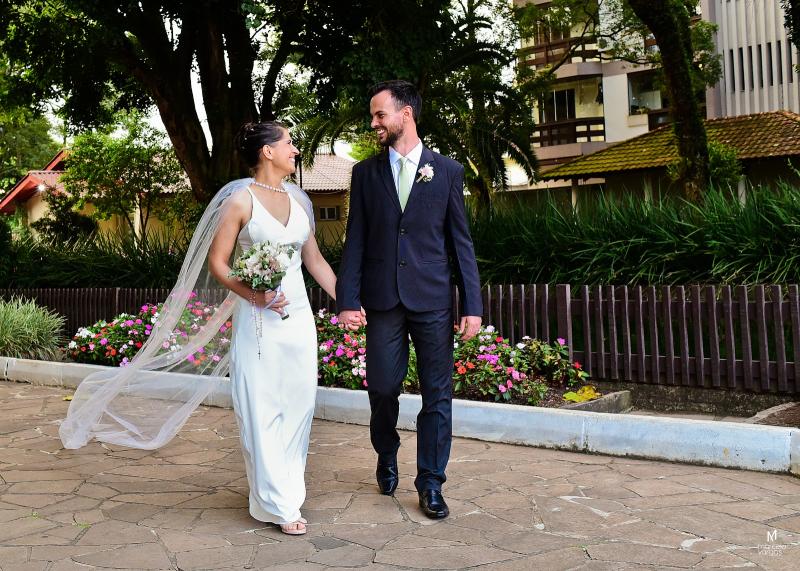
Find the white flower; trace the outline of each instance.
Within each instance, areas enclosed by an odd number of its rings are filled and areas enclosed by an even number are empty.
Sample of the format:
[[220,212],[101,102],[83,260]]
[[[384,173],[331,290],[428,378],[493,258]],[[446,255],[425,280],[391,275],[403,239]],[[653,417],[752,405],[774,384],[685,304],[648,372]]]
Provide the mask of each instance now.
[[524,340],[531,340],[531,337],[526,335],[521,338]]
[[328,349],[326,345],[323,344],[319,346],[319,352],[327,352]]
[[525,348],[525,344],[523,343],[517,343],[516,346],[519,349],[523,349]]
[[458,342],[454,342],[453,346],[454,348],[458,348],[459,347],[459,343]]
[[288,268],[291,262],[290,256],[289,255],[285,253],[280,253],[276,258],[276,259],[280,265],[284,268]]
[[74,349],[77,347],[77,343],[75,341],[71,341],[68,346],[69,349]]
[[426,182],[430,182],[433,178],[435,173],[431,163],[427,163],[418,170],[419,176],[416,182],[420,182],[421,181]]
[[489,325],[485,327],[485,331],[488,333],[492,333],[495,332],[495,327],[491,325]]
[[359,376],[359,368],[357,367],[355,367],[351,369],[351,373],[355,376]]

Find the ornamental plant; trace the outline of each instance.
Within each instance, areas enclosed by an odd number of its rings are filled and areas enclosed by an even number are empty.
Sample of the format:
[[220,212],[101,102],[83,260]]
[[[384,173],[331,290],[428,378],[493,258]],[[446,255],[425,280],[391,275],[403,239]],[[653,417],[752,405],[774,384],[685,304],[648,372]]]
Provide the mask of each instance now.
[[513,345],[505,338],[497,334],[493,325],[482,326],[477,335],[468,341],[461,341],[457,335],[454,341],[454,396],[475,400],[489,400],[520,403],[533,405],[538,403],[547,392],[548,387],[545,376],[538,375],[527,360],[529,354],[524,343]]
[[[81,327],[67,346],[67,356],[77,362],[116,366],[125,366],[141,348],[158,322],[162,305],[144,304],[137,315],[122,313],[109,322],[102,320],[88,327]],[[196,300],[196,294],[193,292],[169,340],[163,342],[161,351],[179,352],[193,334],[209,321],[216,311],[216,306]],[[196,368],[203,368],[208,365],[208,361],[220,362],[230,341],[231,322],[228,321],[219,328],[224,335],[218,336],[210,343],[187,357],[187,361]]]
[[[454,350],[453,393],[455,397],[533,405],[538,404],[551,388],[563,390],[581,385],[588,377],[578,362],[569,362],[568,349],[562,338],[551,344],[526,337],[514,345],[498,334],[492,325],[481,327],[478,335],[464,343],[456,333],[453,344]],[[322,385],[358,389],[367,387],[366,348],[364,329],[352,332],[339,328],[337,316],[321,309],[316,315],[319,349],[318,376]],[[415,350],[412,343],[410,349],[408,373],[403,385],[408,392],[419,392]]]
[[109,322],[101,320],[90,326],[80,328],[69,343],[67,347],[67,356],[76,362],[115,366],[127,364],[143,345],[151,333],[152,329],[157,322],[159,307],[154,305],[143,305],[138,315],[122,313]]
[[0,300],[0,356],[16,358],[52,360],[59,360],[63,337],[64,317],[49,309],[38,305],[33,301],[18,297],[14,297],[9,300]]
[[367,388],[366,367],[366,336],[363,327],[354,332],[338,327],[338,317],[322,308],[315,317],[319,347],[318,378],[323,385],[330,386],[337,386],[352,389]]

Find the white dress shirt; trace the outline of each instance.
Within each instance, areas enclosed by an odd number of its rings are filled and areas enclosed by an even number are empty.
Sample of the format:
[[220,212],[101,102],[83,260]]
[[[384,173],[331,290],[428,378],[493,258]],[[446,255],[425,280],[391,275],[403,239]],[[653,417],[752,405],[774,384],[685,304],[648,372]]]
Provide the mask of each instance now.
[[[399,181],[400,159],[403,158],[393,147],[389,147],[389,158],[396,190],[399,188]],[[421,139],[418,143],[405,157],[411,162],[410,166],[414,172],[418,171],[423,147]],[[416,180],[417,176],[416,173],[412,179],[412,180]]]

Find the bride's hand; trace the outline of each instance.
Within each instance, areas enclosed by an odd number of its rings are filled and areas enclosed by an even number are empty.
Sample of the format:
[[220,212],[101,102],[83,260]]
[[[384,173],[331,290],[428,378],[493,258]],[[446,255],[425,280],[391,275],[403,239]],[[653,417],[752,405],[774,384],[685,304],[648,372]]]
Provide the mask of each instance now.
[[261,308],[265,307],[275,300],[269,308],[271,310],[281,315],[283,314],[283,309],[288,303],[283,292],[269,291],[255,291],[255,303],[257,307]]

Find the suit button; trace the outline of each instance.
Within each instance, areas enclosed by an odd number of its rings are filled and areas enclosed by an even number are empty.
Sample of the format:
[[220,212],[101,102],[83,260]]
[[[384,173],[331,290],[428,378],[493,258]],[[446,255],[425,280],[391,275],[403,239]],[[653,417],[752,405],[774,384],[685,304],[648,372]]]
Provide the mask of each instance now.
[[405,235],[407,232],[405,228],[401,228],[400,231],[400,235]]
[[399,263],[400,268],[401,267],[405,267],[406,266],[406,262],[405,260],[401,260]]

